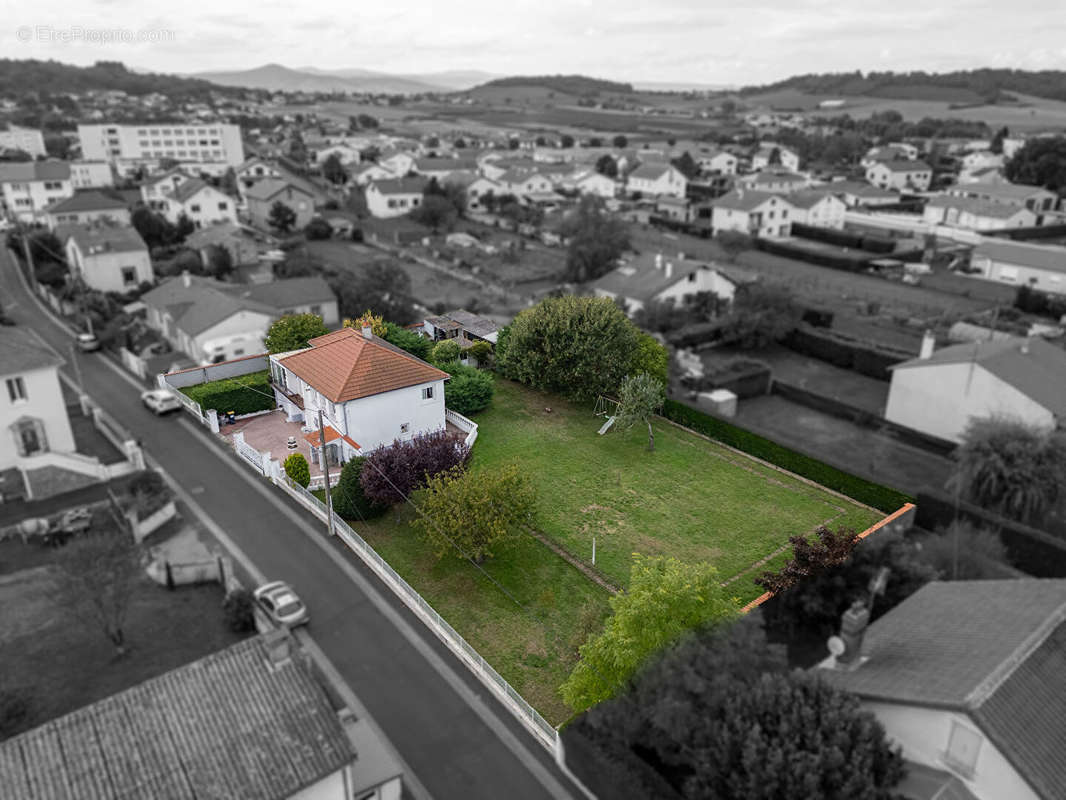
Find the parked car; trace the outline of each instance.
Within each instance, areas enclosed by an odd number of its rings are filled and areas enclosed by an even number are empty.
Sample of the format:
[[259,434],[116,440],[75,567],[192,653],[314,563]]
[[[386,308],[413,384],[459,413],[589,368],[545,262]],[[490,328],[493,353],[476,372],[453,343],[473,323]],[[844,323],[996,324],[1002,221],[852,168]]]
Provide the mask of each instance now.
[[94,333],[79,333],[76,340],[77,346],[82,352],[92,352],[100,349],[101,343]]
[[142,401],[148,409],[159,415],[174,411],[179,411],[182,405],[179,399],[170,391],[163,389],[155,389],[142,392],[141,397]]
[[275,581],[260,586],[253,592],[253,596],[259,608],[276,624],[290,628],[307,624],[309,620],[309,613],[307,608],[288,584],[280,581]]

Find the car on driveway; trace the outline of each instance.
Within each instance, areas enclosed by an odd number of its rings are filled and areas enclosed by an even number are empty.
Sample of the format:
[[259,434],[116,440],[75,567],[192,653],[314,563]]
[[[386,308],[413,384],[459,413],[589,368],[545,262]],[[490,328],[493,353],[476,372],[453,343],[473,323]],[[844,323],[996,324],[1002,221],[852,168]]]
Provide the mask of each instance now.
[[309,620],[309,614],[307,608],[289,585],[280,581],[275,581],[260,586],[252,593],[257,605],[275,624],[290,628],[307,624]]
[[78,348],[84,352],[91,352],[99,350],[101,346],[99,339],[93,333],[78,333],[76,341]]
[[142,392],[141,397],[142,401],[147,408],[158,415],[162,415],[171,412],[180,410],[182,405],[179,399],[170,391],[163,389],[154,389]]

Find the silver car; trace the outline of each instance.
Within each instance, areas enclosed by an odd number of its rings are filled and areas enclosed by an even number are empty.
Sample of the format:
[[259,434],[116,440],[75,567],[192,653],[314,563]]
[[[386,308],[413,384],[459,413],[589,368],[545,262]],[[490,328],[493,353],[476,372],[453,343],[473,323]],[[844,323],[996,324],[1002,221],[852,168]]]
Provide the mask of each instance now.
[[309,620],[309,614],[307,608],[290,586],[280,581],[275,581],[259,587],[253,592],[253,596],[258,606],[275,624],[286,627],[291,628],[307,624]]
[[166,413],[180,410],[182,406],[180,400],[170,391],[163,389],[153,389],[141,393],[141,398],[146,407],[158,415],[162,415]]

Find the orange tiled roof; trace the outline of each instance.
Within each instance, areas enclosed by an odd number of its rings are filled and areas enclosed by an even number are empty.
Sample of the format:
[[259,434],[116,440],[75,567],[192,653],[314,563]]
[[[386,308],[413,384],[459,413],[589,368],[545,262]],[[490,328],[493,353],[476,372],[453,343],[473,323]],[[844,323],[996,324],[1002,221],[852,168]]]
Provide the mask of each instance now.
[[360,332],[350,328],[342,329],[310,340],[311,348],[290,355],[281,360],[285,367],[305,381],[332,402],[344,402],[419,384],[448,378],[448,374],[402,351],[389,347],[375,339],[366,339]]
[[[343,440],[357,450],[361,449],[360,445],[349,437],[345,435],[341,434],[332,427],[327,425],[324,429],[326,445],[339,438]],[[312,446],[317,447],[321,447],[321,435],[317,429],[304,435],[305,440]]]

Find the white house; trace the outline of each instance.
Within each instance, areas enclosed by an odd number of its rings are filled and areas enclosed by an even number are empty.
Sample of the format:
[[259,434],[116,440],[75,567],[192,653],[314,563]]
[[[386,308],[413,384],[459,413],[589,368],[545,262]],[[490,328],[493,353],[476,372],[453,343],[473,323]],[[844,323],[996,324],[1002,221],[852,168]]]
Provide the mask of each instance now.
[[832,182],[827,187],[843,200],[848,208],[852,208],[862,206],[872,208],[900,203],[900,194],[866,183],[847,181]]
[[395,441],[446,429],[444,383],[449,375],[373,335],[368,328],[361,332],[350,328],[342,329],[311,340],[308,348],[289,353],[270,355],[270,366],[276,399],[291,420],[302,420],[316,430],[308,435],[313,460],[318,463],[321,435],[318,431],[318,411],[322,409],[328,462],[341,463]]
[[27,223],[44,221],[46,208],[74,194],[69,162],[48,160],[31,162],[0,163],[0,205],[8,217]]
[[1066,416],[1066,351],[1039,338],[1016,338],[960,344],[934,351],[931,333],[926,335],[919,357],[893,366],[885,417],[889,421],[950,441],[960,442],[970,419],[1003,416],[1048,429],[1061,425]]
[[113,225],[99,222],[89,225],[75,225],[58,229],[64,242],[65,252],[71,271],[93,289],[104,292],[124,293],[136,288],[143,283],[150,283],[155,279],[147,246],[134,228],[123,225]]
[[923,210],[923,220],[934,225],[942,225],[976,231],[990,231],[1011,228],[1036,226],[1038,216],[1026,207],[978,199],[972,197],[942,196],[931,198],[926,204]]
[[0,326],[0,414],[0,429],[4,438],[0,451],[0,471],[19,466],[32,467],[24,459],[50,452],[75,452],[75,443],[58,376],[58,367],[64,362],[29,329],[11,326]]
[[105,161],[70,161],[72,187],[76,190],[91,188],[109,187],[114,186],[114,174],[111,164]]
[[235,168],[235,175],[238,181],[238,188],[242,191],[251,187],[254,183],[265,178],[273,178],[278,179],[282,177],[281,171],[275,163],[263,159],[254,155]]
[[413,171],[416,163],[416,159],[411,153],[400,151],[379,159],[378,165],[388,170],[394,175],[402,177],[406,176]]
[[711,265],[687,260],[683,257],[673,258],[659,254],[642,255],[625,263],[593,282],[591,286],[596,296],[622,300],[631,316],[650,302],[674,301],[678,306],[688,298],[702,292],[712,293],[726,305],[731,303],[739,282]]
[[991,167],[1000,168],[1004,167],[1005,159],[1002,154],[996,154],[989,151],[978,151],[966,155],[962,159],[962,171],[969,173],[977,170]]
[[547,194],[553,192],[553,184],[551,180],[539,171],[529,172],[518,170],[509,170],[495,180],[503,187],[504,194],[512,194],[518,197]]
[[709,174],[728,175],[735,175],[737,171],[738,159],[735,155],[726,151],[713,151],[706,153],[699,153],[696,160],[702,172]]
[[767,169],[756,173],[749,174],[737,179],[736,184],[745,189],[788,194],[809,187],[811,183],[810,179],[804,175],[777,169]]
[[367,162],[362,164],[350,174],[350,182],[355,185],[360,187],[364,187],[373,181],[392,179],[400,177],[387,168],[379,164],[371,162]]
[[742,189],[737,189],[712,201],[712,227],[715,233],[722,231],[735,231],[754,236],[774,237],[789,235],[795,209],[784,194]]
[[441,183],[445,183],[453,173],[468,172],[475,172],[478,167],[476,159],[472,158],[455,158],[426,157],[416,159],[412,168],[415,173],[428,179],[435,178]]
[[870,183],[883,189],[892,189],[900,191],[924,191],[928,190],[932,177],[932,168],[923,161],[906,159],[906,160],[880,161],[866,168],[865,177]]
[[364,192],[368,209],[373,216],[380,218],[403,216],[421,205],[427,180],[421,177],[411,177],[371,181]]
[[166,207],[161,211],[170,222],[175,223],[183,215],[189,218],[197,228],[221,222],[237,223],[236,201],[232,198],[199,178],[193,178],[183,182],[171,191],[166,199]]
[[1017,286],[1026,285],[1041,291],[1066,295],[1066,248],[1060,246],[1032,244],[995,238],[984,238],[971,253],[971,267],[979,270],[980,277]]
[[59,225],[86,224],[97,222],[108,222],[128,225],[130,221],[130,213],[128,207],[124,201],[94,190],[76,192],[72,197],[61,200],[45,208],[46,223],[52,231]]
[[1059,198],[1055,193],[1041,187],[1005,182],[1007,183],[971,183],[949,187],[945,192],[953,196],[966,197],[993,202],[1026,207],[1039,215],[1044,212],[1056,210]]
[[47,156],[47,151],[41,130],[22,127],[10,124],[6,129],[0,129],[0,151],[7,150],[16,150],[24,152],[34,158]]
[[579,172],[571,177],[569,181],[577,191],[583,194],[588,194],[607,199],[615,197],[618,191],[619,185],[616,180],[593,170]]
[[[753,170],[759,170],[778,165],[789,172],[797,172],[800,167],[800,158],[798,154],[789,148],[770,142],[763,142],[752,155],[751,164]],[[771,164],[775,150],[779,157],[776,164]]]
[[825,660],[815,671],[824,682],[859,697],[862,706],[878,719],[891,743],[900,747],[909,773],[898,789],[907,798],[973,798],[980,800],[1045,800],[1061,797],[1066,781],[1066,760],[1059,757],[1066,739],[1066,677],[1060,668],[1066,643],[1066,580],[1022,578],[1001,580],[931,581],[867,627],[868,613],[859,605],[846,612],[841,632],[845,652],[839,657]]
[[684,197],[686,193],[687,179],[678,169],[667,163],[655,163],[651,162],[640,165],[628,175],[626,187],[630,193],[639,193],[645,196],[669,195],[676,197]]
[[361,154],[359,150],[343,142],[330,145],[317,150],[315,153],[315,162],[320,166],[332,156],[336,156],[342,166],[358,165],[361,161]]
[[192,176],[180,168],[176,168],[150,176],[140,187],[141,198],[145,205],[150,209],[166,216],[169,198],[174,190],[183,183],[193,180]]
[[902,143],[890,143],[890,144],[874,147],[868,150],[860,161],[860,165],[864,168],[868,168],[879,162],[902,160],[916,160],[918,156],[918,149],[913,145]]
[[794,192],[788,195],[788,202],[794,207],[793,222],[820,227],[839,229],[843,229],[847,207],[842,199],[826,188]]
[[127,125],[106,123],[102,124],[78,124],[78,137],[81,144],[83,157],[88,160],[104,160],[114,163],[123,173],[139,166],[158,163],[161,159],[171,159],[186,163],[213,174],[220,174],[230,167],[238,167],[244,160],[243,142],[239,125],[218,123],[170,123]]

